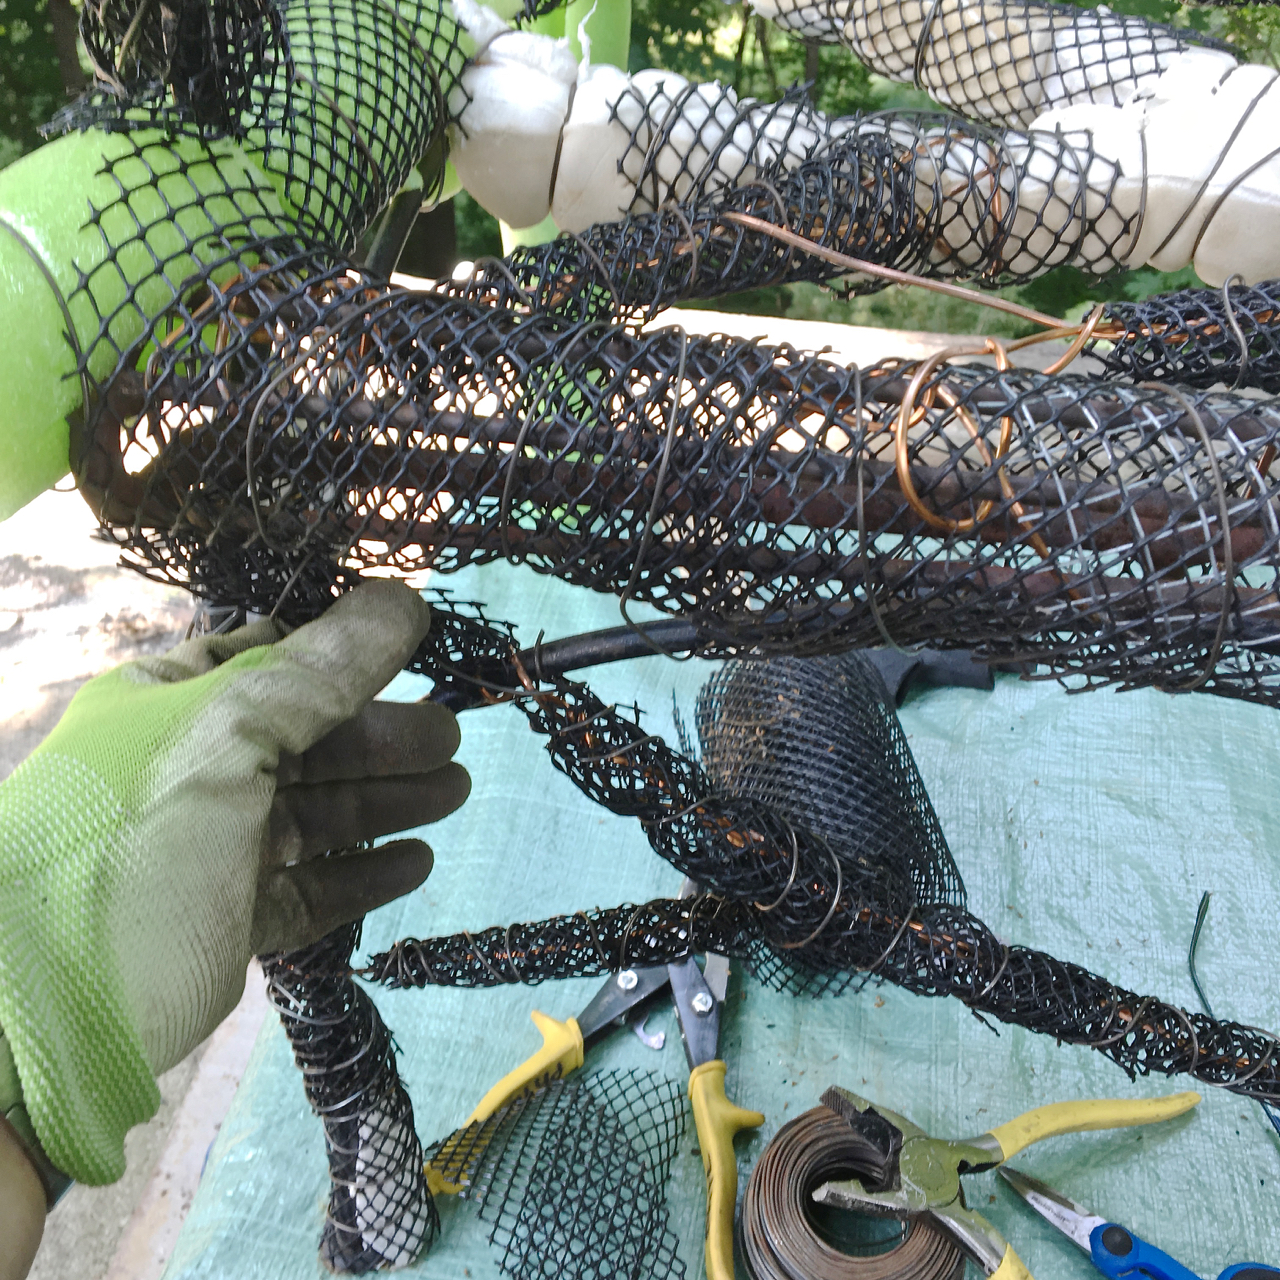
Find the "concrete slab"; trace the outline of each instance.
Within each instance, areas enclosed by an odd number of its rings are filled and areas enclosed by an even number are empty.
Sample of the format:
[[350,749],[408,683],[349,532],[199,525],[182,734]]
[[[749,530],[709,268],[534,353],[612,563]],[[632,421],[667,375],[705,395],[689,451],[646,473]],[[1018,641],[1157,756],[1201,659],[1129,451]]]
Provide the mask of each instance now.
[[[137,656],[165,651],[184,637],[193,612],[192,598],[180,590],[156,584],[118,566],[118,549],[94,538],[98,522],[76,493],[47,492],[0,526],[0,779],[7,776],[47,735],[79,687],[90,677]],[[74,1186],[49,1219],[31,1280],[103,1280],[121,1237],[148,1185],[202,1061],[199,1052],[160,1078],[161,1109],[153,1121],[132,1131],[126,1139],[127,1172],[119,1182],[106,1188]]]
[[94,538],[98,522],[77,493],[47,492],[0,526],[0,779],[6,776],[47,735],[80,685],[91,676],[143,654],[163,652],[183,638],[194,611],[190,595],[149,581],[137,573],[118,567],[118,549]]

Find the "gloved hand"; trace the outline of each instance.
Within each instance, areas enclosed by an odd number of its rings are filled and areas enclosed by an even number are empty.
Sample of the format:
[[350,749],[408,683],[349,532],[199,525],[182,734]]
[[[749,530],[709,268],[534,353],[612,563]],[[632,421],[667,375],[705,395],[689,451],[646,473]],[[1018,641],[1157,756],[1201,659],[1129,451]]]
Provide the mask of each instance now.
[[431,851],[417,840],[325,857],[324,853],[442,818],[463,802],[471,784],[464,768],[450,761],[460,739],[453,715],[437,705],[370,704],[372,697],[397,673],[429,627],[429,609],[416,593],[401,584],[377,580],[338,600],[323,617],[287,636],[271,621],[182,644],[167,655],[135,661],[86,683],[45,742],[0,787],[0,1023],[11,1044],[29,1116],[49,1158],[78,1180],[99,1184],[121,1176],[124,1132],[153,1115],[160,1099],[153,1077],[183,1058],[236,1005],[252,953],[298,947],[419,885],[431,868]]

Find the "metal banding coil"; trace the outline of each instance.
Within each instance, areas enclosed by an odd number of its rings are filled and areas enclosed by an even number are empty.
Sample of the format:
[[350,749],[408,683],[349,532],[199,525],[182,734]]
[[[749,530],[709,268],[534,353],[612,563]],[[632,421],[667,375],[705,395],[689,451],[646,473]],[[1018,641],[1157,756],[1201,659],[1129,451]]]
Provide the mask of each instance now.
[[752,1280],[962,1280],[966,1257],[950,1236],[928,1219],[873,1218],[825,1208],[812,1202],[812,1191],[832,1177],[857,1177],[870,1187],[882,1182],[892,1162],[892,1147],[880,1146],[852,1128],[836,1110],[822,1104],[798,1116],[779,1130],[753,1169],[744,1198],[740,1225],[743,1251]]

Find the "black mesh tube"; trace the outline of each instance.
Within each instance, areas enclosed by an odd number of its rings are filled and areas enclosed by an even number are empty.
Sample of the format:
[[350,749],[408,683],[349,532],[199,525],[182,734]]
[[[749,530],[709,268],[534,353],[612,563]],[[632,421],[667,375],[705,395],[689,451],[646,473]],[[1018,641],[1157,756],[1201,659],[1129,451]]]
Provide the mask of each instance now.
[[399,1078],[391,1036],[371,999],[350,977],[349,960],[361,932],[359,923],[339,928],[306,950],[262,957],[269,997],[286,1031],[312,1108],[323,1121],[331,1181],[329,1203],[320,1246],[321,1261],[339,1273],[399,1268],[411,1262],[433,1241],[439,1230],[438,1215],[424,1177],[422,1151],[414,1129],[412,1104]]
[[1152,380],[1206,389],[1219,384],[1260,389],[1272,394],[1280,393],[1280,281],[1271,280],[1248,287],[1231,281],[1222,289],[1199,288],[1157,295],[1137,303],[1115,302],[1105,305],[1100,322],[1108,338],[1091,343],[1091,352],[1113,376],[1135,380]]
[[625,330],[378,288],[333,272],[310,277],[281,268],[207,291],[163,337],[143,372],[120,371],[103,397],[79,472],[80,487],[137,565],[206,596],[294,619],[310,618],[363,571],[448,571],[503,558],[694,621],[718,651],[815,654],[886,642],[975,649],[986,659],[1028,662],[1095,682],[1201,688],[1263,702],[1276,700],[1280,534],[1273,509],[1280,412],[1273,402],[1214,392],[1195,395],[1009,370],[886,362],[866,370],[737,339]]

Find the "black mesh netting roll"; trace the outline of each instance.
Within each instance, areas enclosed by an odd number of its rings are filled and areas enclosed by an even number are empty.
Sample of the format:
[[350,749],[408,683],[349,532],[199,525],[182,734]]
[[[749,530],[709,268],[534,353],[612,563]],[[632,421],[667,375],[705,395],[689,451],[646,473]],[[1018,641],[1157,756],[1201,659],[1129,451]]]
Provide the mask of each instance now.
[[[962,888],[900,728],[874,671],[860,654],[731,664],[703,691],[698,722],[708,769],[674,750],[580,685],[561,680],[523,703],[532,726],[546,737],[552,760],[583,792],[615,813],[639,818],[655,851],[710,892],[693,900],[663,900],[427,940],[407,940],[372,960],[365,974],[394,986],[488,985],[610,972],[630,965],[659,963],[708,949],[749,956],[763,979],[793,990],[843,989],[856,975],[884,978],[919,994],[957,996],[976,1012],[1098,1050],[1132,1073],[1182,1073],[1262,1100],[1280,1097],[1277,1039],[1257,1029],[1215,1020],[1118,987],[1107,979],[1033,949],[1006,944],[963,905]],[[860,766],[842,775],[850,804],[813,805],[814,825],[805,825],[813,789],[829,768],[830,747]],[[865,714],[850,719],[827,710],[846,701],[872,701]],[[488,652],[474,655],[489,662],[509,641],[495,631]],[[921,898],[916,886],[953,898]]]

